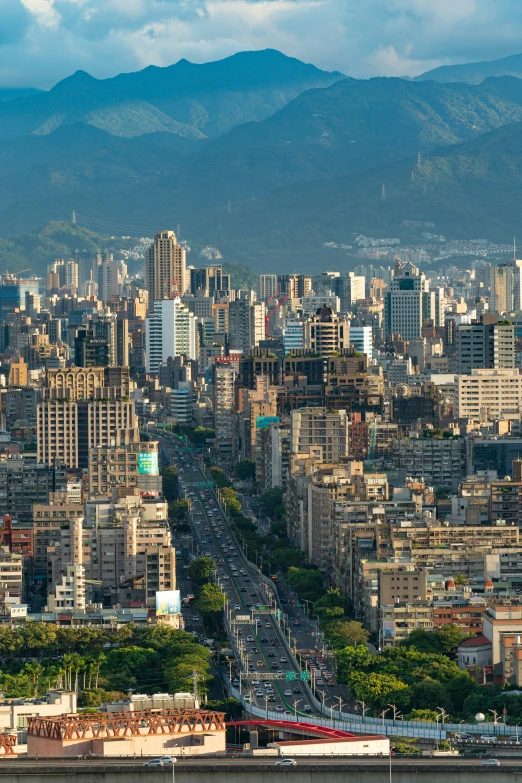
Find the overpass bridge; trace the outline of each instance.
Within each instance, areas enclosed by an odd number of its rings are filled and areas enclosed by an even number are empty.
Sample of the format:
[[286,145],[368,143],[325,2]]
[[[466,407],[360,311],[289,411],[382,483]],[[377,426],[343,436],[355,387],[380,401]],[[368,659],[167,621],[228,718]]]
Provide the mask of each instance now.
[[[221,783],[347,783],[395,783],[477,783],[522,783],[522,758],[502,760],[501,767],[484,767],[479,759],[468,760],[451,758],[425,759],[399,759],[392,757],[391,776],[389,758],[351,761],[347,759],[299,759],[297,767],[276,767],[274,759],[246,758],[236,760],[215,757],[195,760],[179,759],[175,766],[175,783],[208,783],[210,775]],[[143,761],[115,759],[111,763],[108,759],[72,762],[59,759],[43,764],[37,760],[21,760],[0,762],[0,783],[94,783],[156,783],[173,783],[172,767],[143,767]]]

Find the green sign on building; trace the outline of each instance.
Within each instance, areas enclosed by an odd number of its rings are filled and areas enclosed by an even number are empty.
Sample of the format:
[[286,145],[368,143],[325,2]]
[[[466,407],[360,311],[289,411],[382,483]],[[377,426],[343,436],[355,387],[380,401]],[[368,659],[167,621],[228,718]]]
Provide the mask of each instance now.
[[140,452],[138,454],[138,474],[143,475],[159,475],[158,456],[157,452]]

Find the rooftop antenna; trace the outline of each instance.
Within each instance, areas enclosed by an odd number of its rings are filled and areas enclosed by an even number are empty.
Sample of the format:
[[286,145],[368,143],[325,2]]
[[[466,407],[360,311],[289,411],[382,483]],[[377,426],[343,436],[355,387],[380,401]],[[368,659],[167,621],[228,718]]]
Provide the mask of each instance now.
[[72,225],[76,225],[76,212],[74,209],[72,212]]
[[419,151],[417,154],[417,166],[420,167],[421,167],[422,163],[421,157],[421,153]]
[[412,169],[411,174],[411,181],[413,184],[414,180],[414,172]]
[[381,193],[381,201],[386,201],[386,189],[384,184],[382,184]]

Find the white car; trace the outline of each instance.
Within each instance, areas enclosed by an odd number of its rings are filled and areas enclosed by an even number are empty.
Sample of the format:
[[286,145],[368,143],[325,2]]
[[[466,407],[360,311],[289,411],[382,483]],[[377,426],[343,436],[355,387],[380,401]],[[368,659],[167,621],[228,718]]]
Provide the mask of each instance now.
[[173,758],[164,756],[164,757],[155,758],[148,760],[150,761],[145,762],[143,766],[149,767],[164,766],[173,765]]
[[295,766],[297,763],[294,759],[286,758],[280,760],[276,762],[276,766]]
[[283,711],[283,709],[282,705],[278,705],[280,704],[276,705],[276,711],[281,712]]
[[284,695],[287,696],[292,696],[292,691],[290,689],[286,689],[288,690],[285,690]]
[[496,743],[497,739],[494,735],[484,735],[480,737],[480,741],[481,741],[488,744],[492,743]]
[[234,610],[236,611],[240,611],[241,609],[240,605],[235,604],[237,605],[234,606]]
[[499,767],[500,763],[498,759],[494,759],[492,758],[482,762],[482,766],[492,766]]

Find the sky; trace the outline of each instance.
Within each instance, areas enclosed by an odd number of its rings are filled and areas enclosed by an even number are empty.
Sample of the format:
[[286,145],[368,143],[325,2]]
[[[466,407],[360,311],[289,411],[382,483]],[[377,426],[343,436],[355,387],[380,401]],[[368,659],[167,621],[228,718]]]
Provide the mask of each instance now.
[[151,64],[166,66],[183,57],[194,62],[217,60],[242,50],[272,48],[329,70],[338,70],[355,77],[416,75],[439,65],[493,59],[522,52],[522,2],[518,0],[0,0],[0,87],[33,86],[46,89],[80,68],[99,78],[109,77],[121,72],[137,70]]

